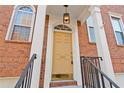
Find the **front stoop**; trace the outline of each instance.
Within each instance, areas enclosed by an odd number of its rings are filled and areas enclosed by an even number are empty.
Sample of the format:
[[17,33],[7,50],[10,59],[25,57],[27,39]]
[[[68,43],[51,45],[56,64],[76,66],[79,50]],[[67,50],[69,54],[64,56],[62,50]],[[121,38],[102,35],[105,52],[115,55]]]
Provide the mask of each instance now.
[[73,86],[77,86],[77,81],[54,81],[50,82],[50,88],[58,87],[62,87]]

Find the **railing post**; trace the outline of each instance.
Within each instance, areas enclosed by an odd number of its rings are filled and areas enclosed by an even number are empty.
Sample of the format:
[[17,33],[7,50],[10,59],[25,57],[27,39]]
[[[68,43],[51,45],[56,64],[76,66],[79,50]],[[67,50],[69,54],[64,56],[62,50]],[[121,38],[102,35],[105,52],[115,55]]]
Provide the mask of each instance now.
[[80,56],[80,60],[81,70],[82,82],[82,86],[84,89],[84,72],[83,68],[84,70],[83,65],[82,58]]

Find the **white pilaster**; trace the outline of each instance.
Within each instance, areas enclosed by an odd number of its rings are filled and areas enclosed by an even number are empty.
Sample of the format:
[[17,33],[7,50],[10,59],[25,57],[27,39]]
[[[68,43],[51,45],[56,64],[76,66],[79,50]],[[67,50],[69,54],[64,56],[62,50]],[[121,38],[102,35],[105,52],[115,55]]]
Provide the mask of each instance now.
[[89,9],[91,13],[91,15],[93,18],[95,32],[96,40],[97,49],[98,55],[99,56],[103,58],[103,62],[102,60],[100,64],[102,65],[101,66],[103,72],[104,71],[111,79],[115,81],[115,78],[113,68],[111,59],[110,55],[107,41],[106,37],[103,23],[101,15],[99,6],[94,6]]
[[37,11],[36,19],[34,31],[32,44],[31,48],[30,59],[31,57],[34,53],[37,54],[37,58],[34,63],[34,65],[32,77],[31,87],[34,88],[38,88],[39,86],[40,75],[41,61],[42,54],[43,40],[44,33],[45,21],[46,10],[46,6],[44,5],[39,5]]

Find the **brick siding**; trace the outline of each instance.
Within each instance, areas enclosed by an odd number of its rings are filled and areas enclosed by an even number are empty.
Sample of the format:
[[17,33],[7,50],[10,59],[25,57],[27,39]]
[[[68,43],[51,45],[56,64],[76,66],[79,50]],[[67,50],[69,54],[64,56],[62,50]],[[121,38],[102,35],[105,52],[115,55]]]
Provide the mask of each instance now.
[[[26,43],[14,42],[6,41],[5,38],[8,28],[9,23],[10,21],[14,6],[9,5],[5,6],[0,5],[0,77],[12,77],[19,76],[22,71],[27,63],[29,59],[31,44],[32,43]],[[122,46],[117,46],[114,34],[108,13],[109,11],[118,13],[123,15],[122,16],[122,17],[124,21],[124,6],[102,6],[101,9],[102,16],[105,29],[105,31],[110,52],[114,69],[115,72],[117,73],[124,72],[124,47]],[[86,23],[82,24],[78,21],[78,31],[79,41],[80,55],[83,56],[97,56],[97,52],[96,45],[97,44],[89,43],[88,33]],[[48,30],[49,16],[46,16],[45,29],[43,45],[42,57],[41,61],[42,61],[41,71],[40,80],[40,87],[43,87],[44,79],[45,66],[46,56],[47,41],[48,35]]]
[[40,78],[39,87],[43,87],[44,81],[45,68],[46,60],[46,55],[47,45],[48,31],[48,30],[49,16],[47,14],[45,24],[45,29],[43,43],[42,56],[41,70],[40,73]]
[[90,43],[89,41],[87,27],[86,23],[85,23],[81,25],[81,24],[78,20],[77,25],[78,23],[78,30],[79,44],[80,52],[80,56],[97,56],[96,44],[94,43]]
[[118,5],[120,6],[116,6],[110,5],[112,6],[108,5],[109,6],[105,5],[107,6],[102,6],[101,9],[102,16],[105,29],[105,31],[107,39],[108,44],[111,57],[113,66],[114,68],[115,73],[124,73],[124,46],[119,46],[117,45],[114,33],[110,19],[109,14],[107,13],[112,12],[119,14],[123,15],[122,16],[123,22],[124,20],[124,6]]
[[19,42],[6,41],[5,39],[9,24],[10,20],[11,19],[14,6],[10,5],[0,5],[0,77],[14,77],[19,76],[22,71],[25,67],[29,59],[30,51],[31,43]]
[[[124,46],[118,46],[116,42],[114,33],[111,23],[110,18],[108,13],[111,12],[117,13],[122,15],[122,19],[124,20],[124,6],[120,6],[119,4],[119,6],[105,5],[106,6],[101,6],[101,12],[102,16],[105,29],[106,36],[109,48],[110,54],[111,57],[114,70],[115,73],[123,73],[124,71]],[[79,39],[80,55],[83,56],[97,56],[97,49],[95,44],[89,43],[88,33],[86,23],[85,23],[81,25],[80,24],[78,21],[78,31]]]

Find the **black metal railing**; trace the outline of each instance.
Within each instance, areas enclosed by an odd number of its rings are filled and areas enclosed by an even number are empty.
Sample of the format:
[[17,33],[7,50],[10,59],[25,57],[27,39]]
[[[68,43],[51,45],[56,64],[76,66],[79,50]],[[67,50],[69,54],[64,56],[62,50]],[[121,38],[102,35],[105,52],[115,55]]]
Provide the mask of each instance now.
[[100,61],[103,61],[102,57],[86,57],[82,56],[81,59],[81,65],[82,79],[82,84],[84,89],[84,87],[89,88],[119,88],[119,86],[112,80],[102,71],[101,70],[100,65]]
[[20,77],[15,86],[15,88],[30,88],[31,84],[32,75],[33,69],[34,61],[36,58],[36,54],[33,54],[29,62],[26,66],[24,70],[20,76]]

